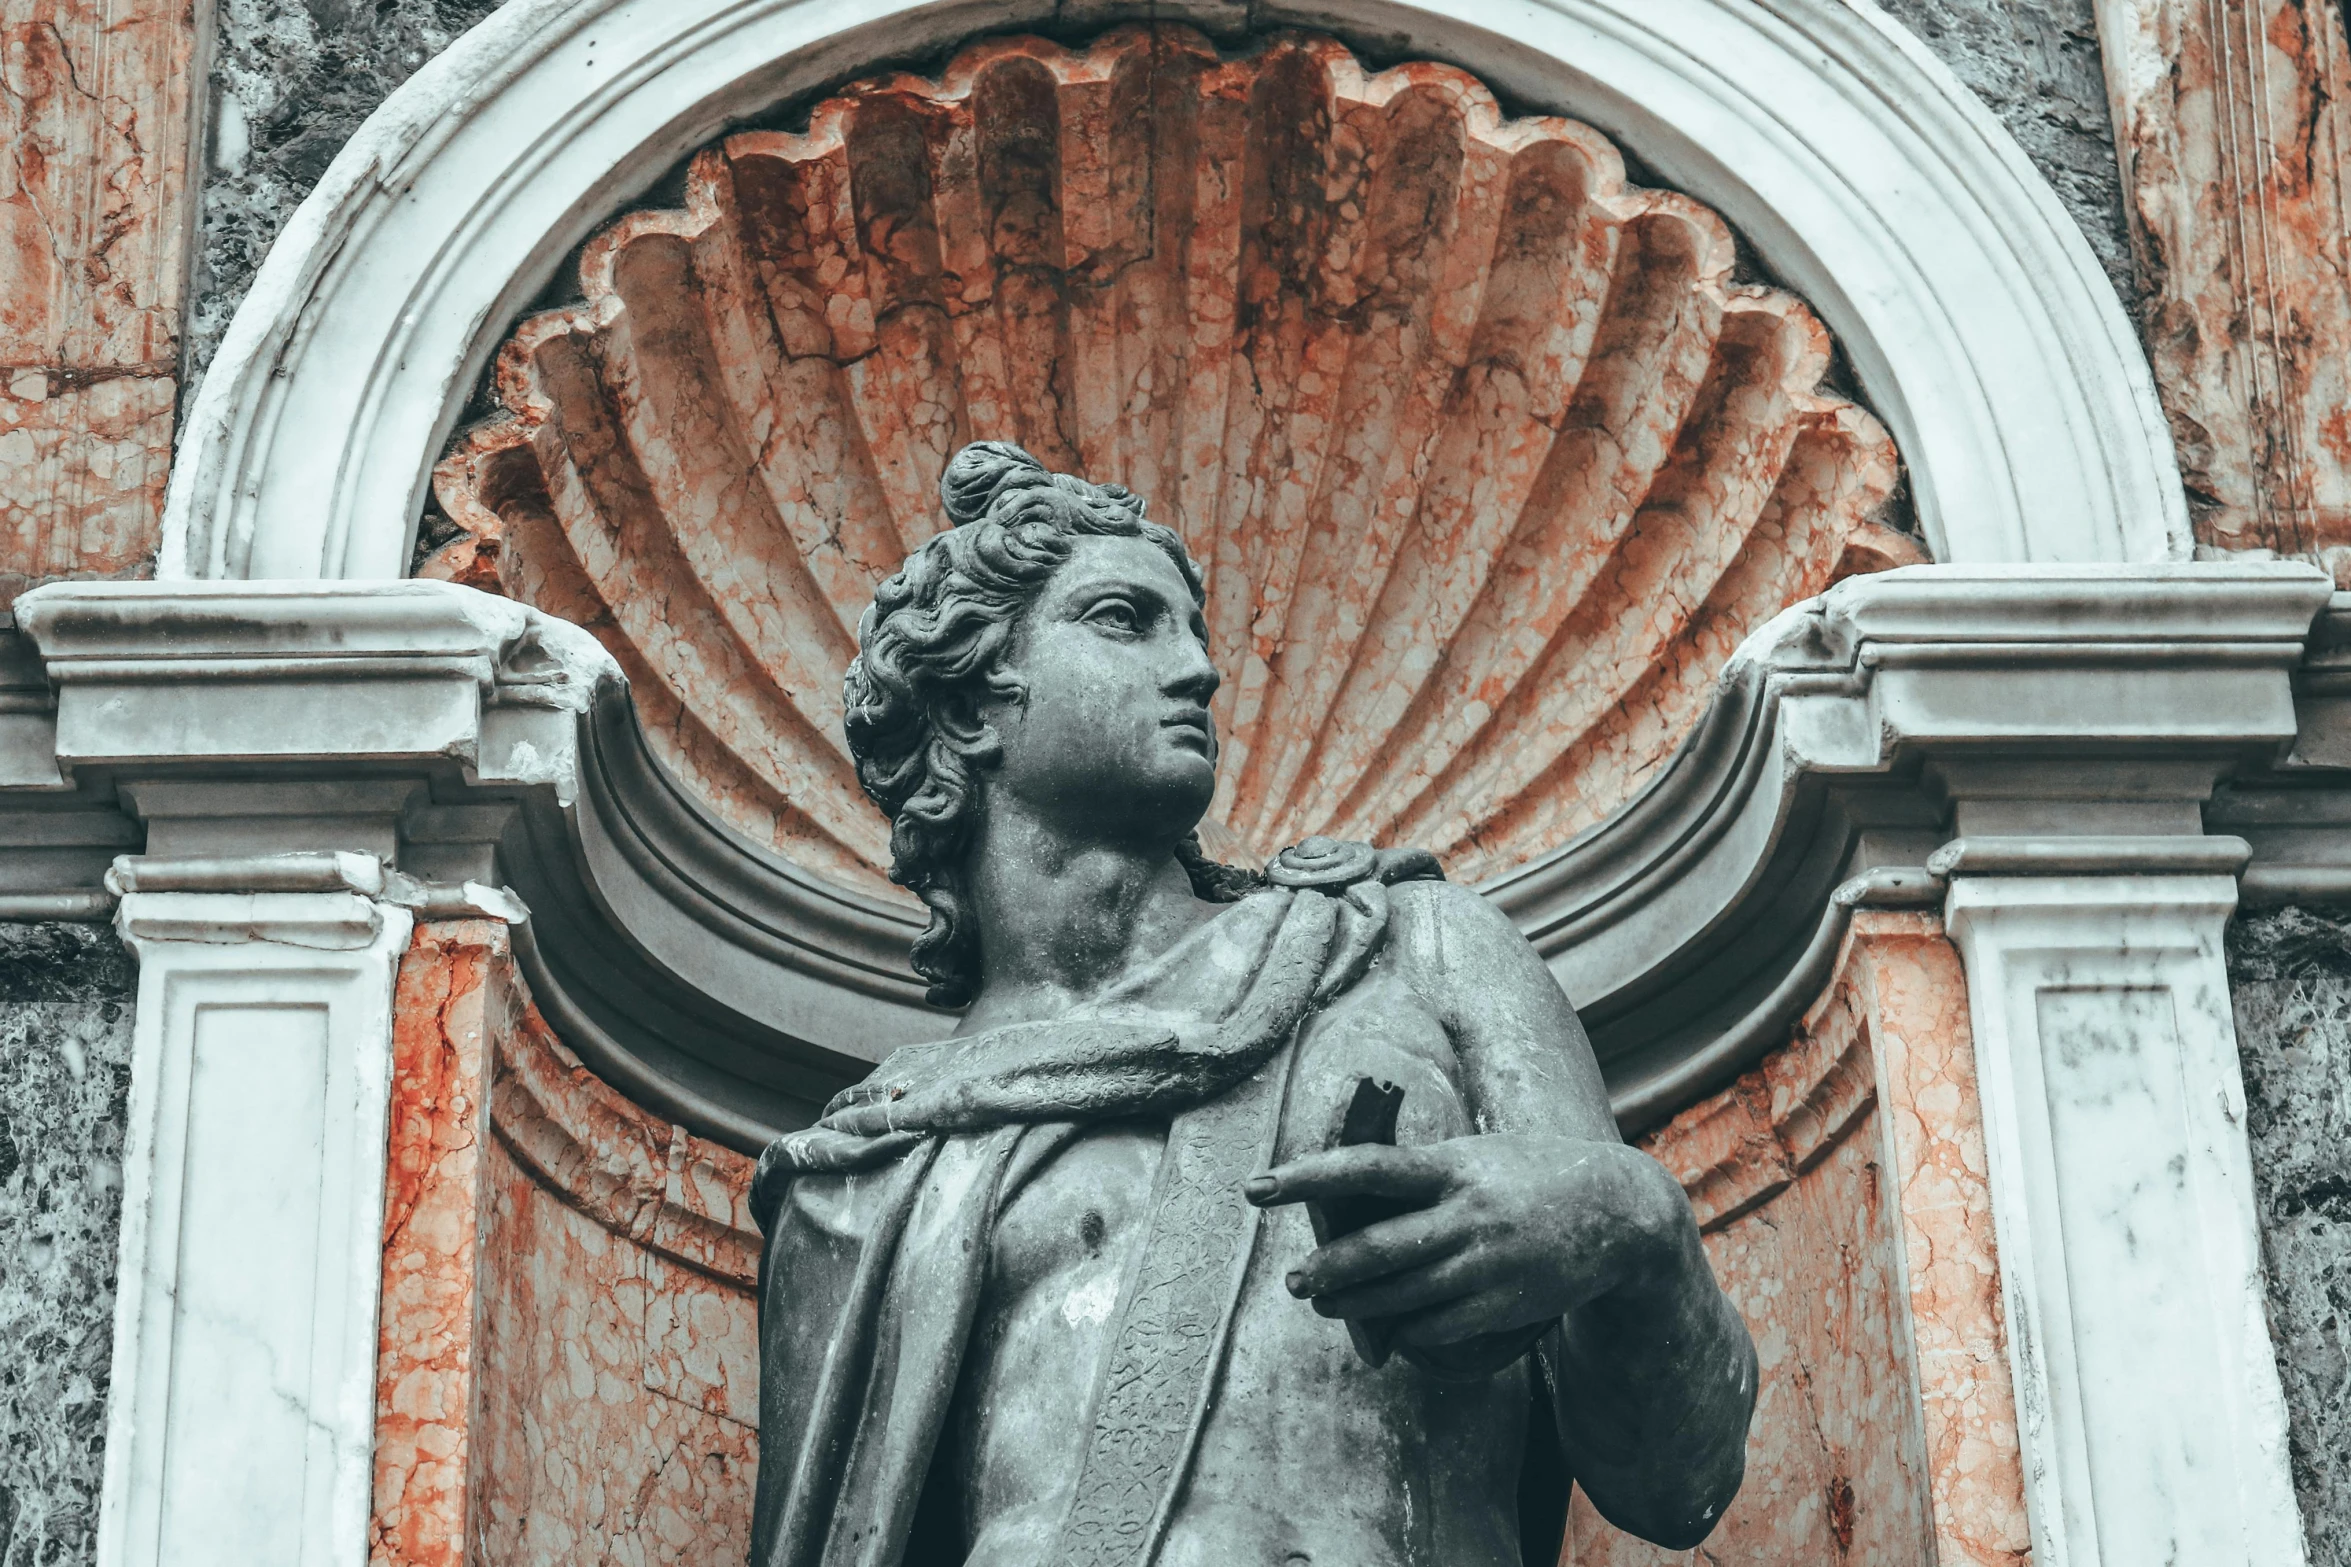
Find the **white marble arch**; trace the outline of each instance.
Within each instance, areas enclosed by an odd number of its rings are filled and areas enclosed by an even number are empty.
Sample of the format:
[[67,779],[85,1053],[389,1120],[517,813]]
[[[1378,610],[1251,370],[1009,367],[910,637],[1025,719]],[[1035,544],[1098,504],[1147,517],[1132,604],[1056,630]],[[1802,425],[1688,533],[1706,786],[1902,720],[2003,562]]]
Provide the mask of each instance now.
[[407,83],[363,125],[276,243],[191,406],[171,483],[159,572],[164,577],[386,579],[405,575],[430,469],[501,332],[587,233],[733,120],[880,62],[917,58],[974,33],[1156,14],[1230,37],[1244,24],[1321,26],[1388,56],[1443,57],[1478,73],[1516,106],[1567,113],[1606,129],[1657,175],[1720,211],[1824,318],[1901,447],[1930,547],[1947,563],[2153,561],[2187,556],[2187,518],[2177,467],[2142,350],[2078,229],[2005,131],[1939,61],[1865,0],[1170,0],[1151,6],[1060,0],[513,0]]

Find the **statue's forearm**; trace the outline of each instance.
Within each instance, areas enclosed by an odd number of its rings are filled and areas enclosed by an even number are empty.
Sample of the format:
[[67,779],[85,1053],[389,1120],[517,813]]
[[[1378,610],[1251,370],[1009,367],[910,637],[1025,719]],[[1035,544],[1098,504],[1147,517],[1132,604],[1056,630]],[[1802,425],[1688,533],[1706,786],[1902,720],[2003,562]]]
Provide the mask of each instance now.
[[1564,1319],[1558,1406],[1560,1436],[1572,1471],[1597,1510],[1617,1526],[1671,1548],[1689,1548],[1709,1533],[1738,1489],[1756,1386],[1756,1358],[1746,1327],[1714,1280],[1695,1228],[1685,1217],[1654,1273],[1570,1312]]

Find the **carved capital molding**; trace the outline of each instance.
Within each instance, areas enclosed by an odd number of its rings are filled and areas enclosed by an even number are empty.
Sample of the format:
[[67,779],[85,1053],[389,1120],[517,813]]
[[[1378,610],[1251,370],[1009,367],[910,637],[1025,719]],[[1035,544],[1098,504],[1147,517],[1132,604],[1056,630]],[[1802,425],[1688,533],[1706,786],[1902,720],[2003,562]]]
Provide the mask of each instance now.
[[[65,850],[11,861],[19,895],[102,899],[106,863],[72,842],[177,837],[182,852],[128,861],[120,884],[190,888],[352,874],[335,854],[388,838],[383,903],[408,879],[445,889],[509,889],[529,913],[514,935],[537,1004],[568,1047],[617,1090],[656,1113],[736,1149],[754,1149],[898,1045],[945,1032],[906,962],[917,916],[805,872],[729,829],[653,761],[625,686],[586,639],[537,612],[447,584],[303,587],[301,615],[242,585],[57,584],[20,600],[18,663],[58,691],[55,732],[0,761],[51,786],[0,790],[0,828],[70,840]],[[1739,650],[1696,729],[1644,793],[1563,848],[1481,888],[1532,938],[1587,1021],[1626,1125],[1648,1126],[1752,1067],[1822,991],[1853,909],[1937,904],[1948,871],[1982,880],[2092,866],[2109,875],[2221,871],[2251,854],[2247,885],[2351,873],[2338,825],[2351,819],[2351,750],[2335,672],[2351,602],[2331,607],[2322,574],[2293,564],[2247,562],[2115,570],[1916,568],[1852,580],[1781,615]],[[340,620],[380,626],[385,595],[437,628],[413,660],[344,639]],[[303,725],[346,680],[348,655],[386,661],[363,733],[341,718]],[[275,703],[286,731],[256,755],[250,708]],[[306,855],[222,869],[223,845]],[[151,728],[164,689],[178,705],[172,730]],[[251,815],[223,816],[222,789],[244,792]]]

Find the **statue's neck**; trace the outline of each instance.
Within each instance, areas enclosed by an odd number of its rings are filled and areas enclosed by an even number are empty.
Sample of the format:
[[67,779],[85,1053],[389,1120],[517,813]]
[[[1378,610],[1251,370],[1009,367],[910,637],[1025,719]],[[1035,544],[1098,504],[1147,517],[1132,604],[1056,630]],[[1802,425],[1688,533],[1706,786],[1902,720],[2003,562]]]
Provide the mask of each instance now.
[[1198,900],[1171,844],[1080,842],[1017,810],[989,810],[967,861],[964,882],[965,912],[978,934],[983,983],[958,1032],[1055,1017],[1096,996],[1215,916],[1218,906]]

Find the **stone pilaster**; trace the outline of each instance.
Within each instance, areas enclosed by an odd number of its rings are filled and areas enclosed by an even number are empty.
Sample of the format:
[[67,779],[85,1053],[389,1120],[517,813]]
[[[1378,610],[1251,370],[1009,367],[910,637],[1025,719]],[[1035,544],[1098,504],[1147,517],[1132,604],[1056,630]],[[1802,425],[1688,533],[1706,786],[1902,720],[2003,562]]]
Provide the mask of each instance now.
[[104,1565],[356,1562],[364,1552],[369,1512],[394,968],[412,930],[409,912],[351,891],[146,891],[118,871],[125,892],[116,922],[141,965],[124,1167],[124,1204],[107,1449],[97,1560]]
[[[2286,1418],[2267,1330],[2240,1072],[2223,961],[2222,930],[2237,901],[2234,877],[2191,868],[2160,873],[2149,841],[2140,874],[1954,875],[1946,916],[1967,963],[2036,1567],[2118,1567],[2164,1561],[2294,1567],[2305,1555],[2286,1454]],[[2172,839],[2185,866],[2216,840]]]

